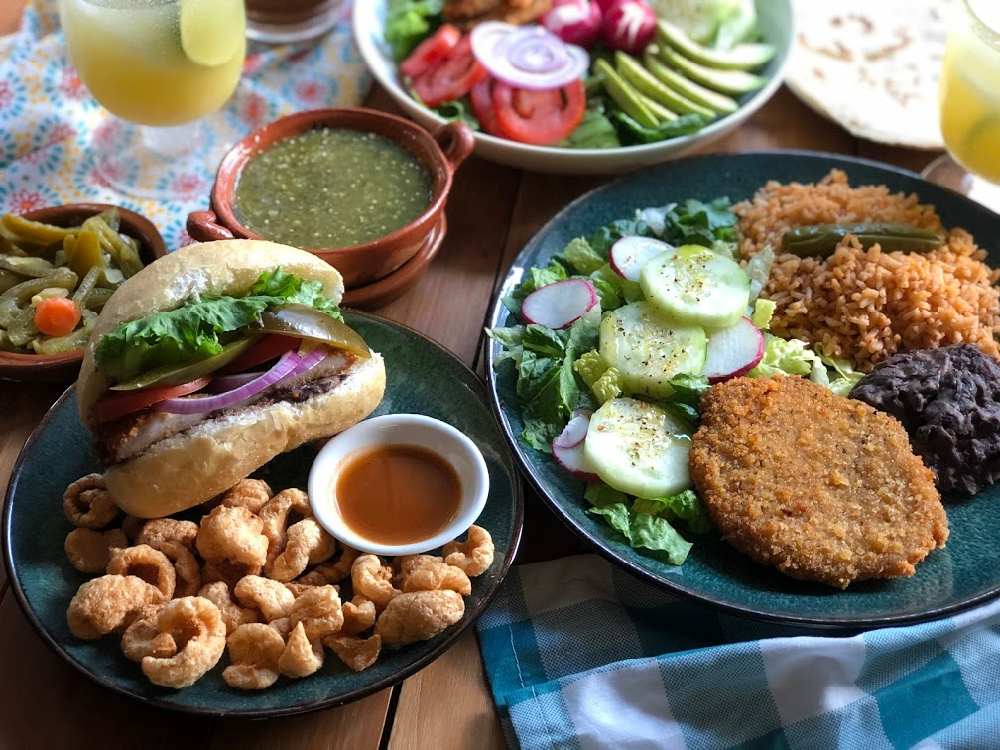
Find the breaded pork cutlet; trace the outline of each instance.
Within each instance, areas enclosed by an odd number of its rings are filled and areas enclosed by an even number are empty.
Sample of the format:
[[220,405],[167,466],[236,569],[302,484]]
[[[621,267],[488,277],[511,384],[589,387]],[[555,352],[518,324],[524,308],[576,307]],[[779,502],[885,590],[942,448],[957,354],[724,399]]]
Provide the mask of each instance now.
[[934,483],[934,475],[912,451],[906,432],[898,421],[859,402],[843,398],[801,377],[739,378],[712,387],[702,399],[702,424],[694,438],[690,455],[691,476],[715,524],[727,541],[760,563],[772,565],[790,577],[846,588],[852,581],[913,575],[915,565],[948,538],[947,518]]

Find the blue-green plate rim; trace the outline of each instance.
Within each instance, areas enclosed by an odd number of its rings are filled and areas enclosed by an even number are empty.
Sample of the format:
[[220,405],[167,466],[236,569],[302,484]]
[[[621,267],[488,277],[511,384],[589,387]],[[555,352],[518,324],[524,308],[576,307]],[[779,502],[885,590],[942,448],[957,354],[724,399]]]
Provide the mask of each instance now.
[[[36,616],[21,587],[18,568],[12,556],[11,500],[31,448],[47,428],[54,414],[73,393],[76,387],[75,383],[67,388],[47,411],[22,448],[12,468],[5,496],[1,526],[3,555],[11,590],[30,624],[49,648],[81,673],[104,688],[151,707],[174,712],[201,716],[261,719],[300,714],[344,705],[397,685],[435,660],[453,645],[469,626],[473,625],[496,594],[516,556],[522,536],[524,512],[524,491],[522,477],[516,470],[511,474],[514,508],[513,523],[514,533],[495,579],[477,603],[471,608],[469,616],[439,636],[440,640],[431,651],[384,679],[370,685],[338,694],[325,700],[288,707],[266,709],[222,710],[173,703],[162,699],[134,693],[107,679],[63,649],[57,640],[51,636]],[[426,335],[408,326],[371,313],[349,310],[350,315],[394,328],[404,334],[416,337],[459,365],[474,390],[487,402],[484,383],[468,365],[443,345]],[[246,697],[249,704],[254,700],[251,693]],[[511,463],[516,467],[518,463],[516,457]]]
[[[862,630],[927,622],[965,611],[1000,596],[1000,577],[991,589],[949,604],[906,615],[887,615],[879,617],[833,618],[788,615],[750,606],[740,606],[719,601],[696,590],[660,577],[644,566],[613,551],[607,544],[606,534],[595,533],[576,522],[564,508],[563,503],[549,487],[527,458],[528,452],[535,452],[513,432],[508,415],[501,403],[494,362],[502,347],[498,342],[484,338],[486,379],[494,414],[522,472],[532,487],[561,521],[604,558],[657,587],[680,597],[712,608],[729,615],[829,632]],[[535,233],[513,260],[496,292],[487,320],[488,328],[504,325],[509,313],[501,300],[512,290],[527,267],[527,260],[549,232],[555,230],[579,205],[601,199],[601,195],[639,176],[656,171],[666,172],[677,165],[723,163],[746,156],[757,157],[820,159],[837,163],[833,167],[849,170],[851,166],[862,166],[931,185],[915,172],[871,159],[837,153],[798,149],[762,149],[706,154],[682,158],[630,173],[584,193],[566,205]],[[946,190],[971,210],[989,213],[989,209],[950,189],[934,184],[937,189]],[[747,558],[746,565],[757,565]]]

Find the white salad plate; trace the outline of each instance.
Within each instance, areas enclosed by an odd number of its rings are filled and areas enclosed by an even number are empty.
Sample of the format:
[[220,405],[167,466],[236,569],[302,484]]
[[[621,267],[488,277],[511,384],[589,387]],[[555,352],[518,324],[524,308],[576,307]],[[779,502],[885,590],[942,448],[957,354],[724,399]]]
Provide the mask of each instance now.
[[[741,97],[738,111],[717,120],[695,133],[655,143],[608,149],[577,149],[528,145],[477,132],[475,152],[480,157],[503,165],[540,172],[570,174],[612,174],[625,172],[673,159],[705,147],[731,133],[765,104],[779,88],[784,78],[794,35],[794,16],[790,0],[754,0],[764,41],[775,46],[776,56],[760,74],[768,78],[767,84],[757,91]],[[364,60],[377,81],[407,115],[432,131],[446,121],[410,97],[401,84],[396,64],[384,39],[384,30],[389,0],[359,0],[354,4],[353,25],[355,39]]]

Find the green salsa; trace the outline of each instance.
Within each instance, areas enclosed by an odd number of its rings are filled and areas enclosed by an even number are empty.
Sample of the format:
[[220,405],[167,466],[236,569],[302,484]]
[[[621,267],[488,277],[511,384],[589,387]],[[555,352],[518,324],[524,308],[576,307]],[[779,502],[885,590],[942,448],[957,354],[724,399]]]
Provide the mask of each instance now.
[[410,152],[393,140],[380,135],[347,129],[316,129],[278,142],[249,161],[240,174],[234,197],[234,209],[240,222],[254,233],[273,241],[304,248],[327,248],[344,247],[378,239],[412,222],[426,209],[432,198],[432,174]]

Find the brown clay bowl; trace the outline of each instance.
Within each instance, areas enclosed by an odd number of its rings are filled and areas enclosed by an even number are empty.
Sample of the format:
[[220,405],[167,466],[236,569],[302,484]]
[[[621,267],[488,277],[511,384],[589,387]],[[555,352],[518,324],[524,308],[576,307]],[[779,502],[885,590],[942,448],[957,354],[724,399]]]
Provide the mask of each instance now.
[[418,125],[396,116],[368,109],[325,109],[300,112],[281,118],[256,131],[236,144],[221,161],[211,195],[211,210],[191,212],[187,221],[188,232],[197,242],[237,238],[252,239],[269,239],[251,231],[240,223],[234,211],[233,198],[241,170],[251,159],[280,140],[319,128],[343,128],[375,133],[392,139],[410,151],[431,173],[433,188],[432,199],[422,214],[409,224],[377,240],[342,248],[304,248],[338,269],[348,289],[366,285],[386,277],[401,267],[427,245],[428,238],[441,221],[455,170],[473,150],[474,138],[471,129],[460,123],[447,123],[432,135]]
[[[153,224],[146,218],[130,210],[108,204],[88,203],[80,203],[42,208],[22,214],[25,218],[58,226],[73,226],[81,224],[85,219],[111,208],[117,208],[120,218],[120,232],[140,241],[140,257],[146,265],[165,255],[167,250],[164,240]],[[0,351],[0,378],[25,382],[69,382],[75,379],[83,358],[83,347],[62,354],[48,355],[12,353]]]
[[408,261],[398,269],[387,276],[372,283],[346,290],[341,304],[345,307],[366,311],[375,310],[385,306],[410,291],[426,273],[430,264],[436,256],[443,242],[447,227],[446,217],[442,214],[441,223],[434,229],[423,247]]

